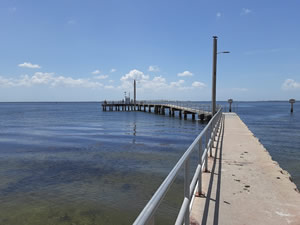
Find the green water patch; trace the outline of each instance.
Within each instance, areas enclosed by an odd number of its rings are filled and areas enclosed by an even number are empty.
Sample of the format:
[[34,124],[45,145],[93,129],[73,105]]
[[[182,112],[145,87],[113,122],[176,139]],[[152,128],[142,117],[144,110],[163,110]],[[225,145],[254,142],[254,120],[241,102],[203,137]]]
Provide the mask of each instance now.
[[[97,181],[75,182],[58,186],[54,189],[25,192],[7,196],[1,196],[0,215],[0,224],[11,225],[41,225],[39,224],[51,225],[55,224],[60,225],[69,224],[67,225],[100,224],[131,224],[159,186],[164,177],[153,174],[132,174],[125,176],[117,176],[117,174],[111,174],[111,175]],[[175,182],[157,214],[157,221],[161,224],[171,224],[179,208],[179,205],[182,200],[183,192],[182,180],[178,179]]]
[[[158,146],[154,151],[148,145],[134,144],[125,144],[117,150],[113,148],[100,148],[97,144],[77,152],[65,151],[52,153],[31,155],[22,159],[18,155],[1,160],[0,167],[0,225],[53,224],[131,224],[150,199],[180,157],[178,153],[181,149],[175,148],[171,145]],[[173,224],[183,199],[183,178],[181,172],[166,196],[156,215],[157,224]]]
[[[10,177],[6,175],[0,184],[0,224],[7,225],[63,224],[131,224],[152,196],[167,174],[153,171],[126,170],[122,171],[118,170],[104,170],[105,165],[77,165],[81,170],[67,170],[74,167],[69,165],[61,171],[57,168],[49,172],[49,165],[42,163],[35,162],[37,166],[29,167],[19,167],[20,171],[13,172],[20,175]],[[180,201],[182,201],[183,192],[182,179],[178,178],[175,182],[157,214],[157,221],[161,224],[169,224],[175,216],[179,208]],[[2,167],[2,175],[6,173]],[[154,153],[153,159],[157,160],[157,158]],[[9,171],[13,170],[10,166]],[[40,170],[31,170],[34,168]],[[54,164],[57,166],[61,164]]]
[[132,221],[134,216],[133,214],[123,209],[121,210],[115,208],[111,208],[103,205],[97,204],[65,204],[55,205],[47,204],[49,205],[41,204],[29,205],[25,203],[20,202],[17,206],[14,207],[14,213],[11,212],[10,208],[1,208],[0,217],[0,224],[11,225],[19,224],[20,225],[42,225],[40,224],[49,225],[85,225],[108,224],[128,224],[128,221]]

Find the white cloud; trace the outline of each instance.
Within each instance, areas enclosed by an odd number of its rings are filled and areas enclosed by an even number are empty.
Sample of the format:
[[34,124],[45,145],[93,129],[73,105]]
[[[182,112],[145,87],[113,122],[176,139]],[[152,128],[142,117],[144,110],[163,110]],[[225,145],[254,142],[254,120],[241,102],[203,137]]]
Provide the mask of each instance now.
[[142,84],[146,83],[149,79],[149,75],[146,75],[142,72],[136,69],[134,69],[125,75],[121,77],[122,87],[124,88],[128,88],[132,87],[134,79],[140,83],[141,84]]
[[142,87],[142,88],[146,88],[154,90],[157,89],[164,88],[164,89],[168,88],[168,84],[166,83],[166,79],[160,76],[157,76],[155,77],[151,80],[145,80],[141,83]]
[[71,77],[59,76],[55,76],[55,74],[53,73],[49,73],[37,72],[32,75],[33,76],[25,75],[18,78],[8,78],[0,77],[0,86],[5,87],[18,87],[22,86],[27,87],[38,85],[46,85],[54,87],[57,86],[74,87],[95,88],[104,86],[101,83],[92,81],[88,79],[75,79]]
[[101,73],[101,71],[100,70],[96,70],[91,73],[94,75],[96,75]]
[[197,81],[196,81],[192,83],[192,87],[201,88],[205,87],[206,85],[204,83]]
[[147,80],[149,79],[149,75],[146,75],[142,72],[136,69],[131,70],[128,74],[127,74],[121,77],[121,81],[133,81],[134,79],[140,81]]
[[223,15],[219,12],[218,11],[216,15],[217,19],[221,17]]
[[156,72],[160,71],[159,67],[155,65],[150,65],[148,69],[148,71],[152,72]]
[[251,13],[252,11],[252,10],[245,8],[243,8],[241,12],[241,15],[247,15]]
[[113,68],[109,71],[112,73],[116,72],[116,69]]
[[248,89],[246,88],[232,88],[233,91],[244,92],[248,91]]
[[291,79],[286,79],[282,85],[282,89],[285,90],[289,90],[300,89],[300,82],[296,82],[295,80]]
[[177,76],[181,77],[194,76],[192,75],[194,74],[189,71],[185,71],[181,73],[176,74],[178,75]]
[[112,83],[114,82],[114,80],[110,80],[107,82]]
[[19,67],[30,68],[34,69],[41,68],[38,64],[33,64],[29,62],[26,62],[22,63],[18,65]]
[[100,79],[105,79],[109,77],[108,75],[98,75],[100,76],[96,76],[93,78]]
[[3,78],[5,77],[0,76],[0,87],[9,87],[14,86],[14,82],[12,81],[10,80],[12,79]]
[[25,76],[25,80],[31,84],[47,84],[51,82],[52,79],[53,81],[54,75],[53,73],[48,73],[36,72],[30,79],[27,74],[27,76]]
[[185,81],[183,80],[178,80],[180,81],[172,82],[171,81],[170,86],[173,87],[181,87],[182,85],[182,83],[183,85]]

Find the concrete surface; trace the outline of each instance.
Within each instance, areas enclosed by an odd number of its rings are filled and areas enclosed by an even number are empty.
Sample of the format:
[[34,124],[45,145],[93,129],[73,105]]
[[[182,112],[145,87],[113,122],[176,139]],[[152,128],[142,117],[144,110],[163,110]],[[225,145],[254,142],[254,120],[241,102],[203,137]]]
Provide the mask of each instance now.
[[217,157],[209,159],[209,167],[210,173],[203,173],[203,189],[205,193],[205,197],[195,197],[192,207],[191,216],[191,224],[195,225],[200,224],[243,225],[281,225],[288,224],[293,225],[300,224],[300,196],[295,184],[290,181],[290,177],[288,173],[280,168],[278,164],[272,160],[269,154],[258,140],[235,113],[225,113],[224,133],[221,128],[220,136],[217,148]]

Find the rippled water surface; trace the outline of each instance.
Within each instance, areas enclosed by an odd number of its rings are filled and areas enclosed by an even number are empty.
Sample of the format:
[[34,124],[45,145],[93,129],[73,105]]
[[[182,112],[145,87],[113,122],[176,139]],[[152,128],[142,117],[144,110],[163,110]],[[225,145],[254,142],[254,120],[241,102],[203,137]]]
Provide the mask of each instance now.
[[[131,224],[144,206],[183,153],[204,127],[201,123],[172,117],[140,112],[102,112],[100,103],[0,103],[0,225],[77,225],[108,224]],[[300,187],[300,108],[296,103],[294,115],[289,113],[289,104],[282,102],[243,102],[234,105],[234,109],[251,130],[260,140],[270,153],[274,160],[278,161],[282,167],[290,172],[296,184]],[[183,195],[182,176],[178,177],[159,210],[158,217],[159,224],[171,224],[176,213]]]
[[[202,129],[203,125],[197,122],[142,112],[102,112],[100,103],[0,103],[0,224],[10,225],[63,224],[131,224],[140,211],[183,153]],[[180,176],[176,181],[160,211],[158,217],[162,224],[167,224],[178,209],[178,205],[183,194],[182,180]]]

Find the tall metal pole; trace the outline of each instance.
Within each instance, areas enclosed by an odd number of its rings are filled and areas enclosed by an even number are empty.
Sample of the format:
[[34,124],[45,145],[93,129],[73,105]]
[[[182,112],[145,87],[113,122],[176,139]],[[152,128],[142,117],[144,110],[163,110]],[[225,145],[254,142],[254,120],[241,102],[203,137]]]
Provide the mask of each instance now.
[[217,63],[217,36],[213,36],[213,60],[212,77],[212,114],[213,116],[216,112],[216,81]]
[[136,110],[136,80],[134,80],[134,110]]

